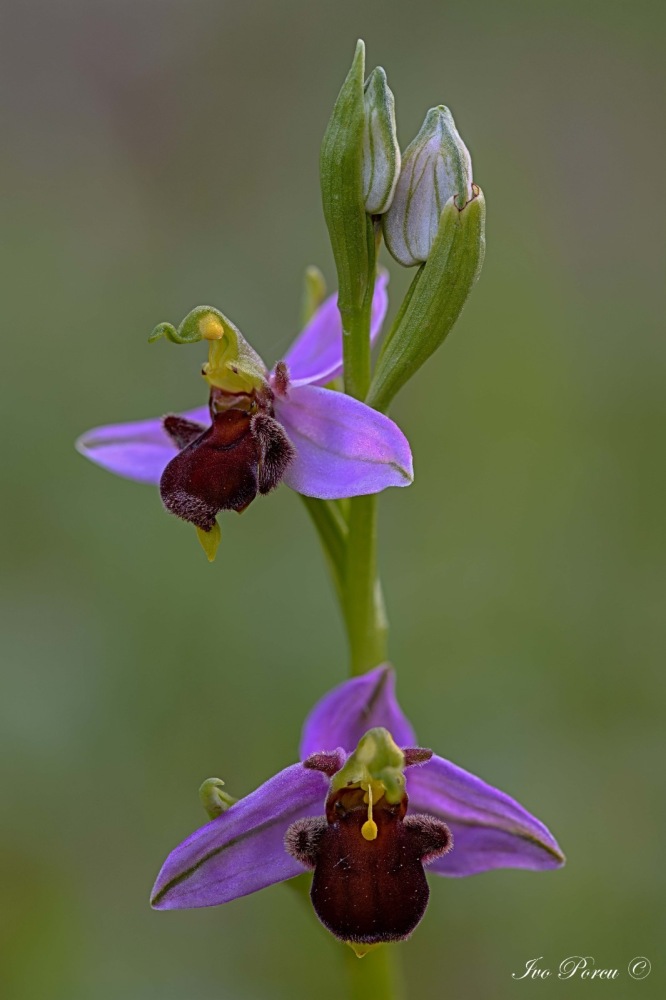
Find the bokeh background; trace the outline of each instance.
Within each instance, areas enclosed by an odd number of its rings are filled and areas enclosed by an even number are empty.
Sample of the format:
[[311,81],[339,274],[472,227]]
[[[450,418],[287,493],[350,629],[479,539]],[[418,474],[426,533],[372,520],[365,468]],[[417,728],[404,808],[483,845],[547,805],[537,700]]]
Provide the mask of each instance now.
[[[189,407],[201,401],[198,352],[145,343],[157,320],[178,321],[195,303],[213,302],[229,314],[270,362],[281,355],[297,328],[303,267],[316,261],[335,284],[318,191],[318,144],[359,35],[367,41],[369,66],[384,64],[396,96],[401,144],[409,142],[431,104],[451,106],[488,199],[488,251],[482,278],[450,340],[403,392],[393,410],[415,451],[416,483],[382,497],[382,562],[401,697],[423,742],[515,795],[553,828],[570,859],[564,871],[544,874],[504,871],[433,884],[430,912],[403,952],[410,998],[588,996],[590,983],[513,981],[533,956],[551,967],[575,953],[622,972],[614,996],[663,997],[664,803],[664,394],[663,5],[649,0],[339,2],[195,0],[16,0],[4,9],[2,165],[2,601],[0,920],[2,997],[8,1000],[340,1000],[346,990],[340,950],[290,891],[280,886],[215,910],[164,914],[148,909],[148,893],[165,853],[205,819],[196,794],[201,779],[217,773],[238,796],[295,758],[300,722],[315,699],[346,675],[345,639],[313,531],[297,498],[285,488],[224,525],[217,564],[207,565],[191,530],[163,513],[156,491],[110,477],[73,452],[74,437],[92,425]],[[636,954],[652,959],[652,976],[634,983],[624,970]],[[388,261],[395,308],[411,276]]]

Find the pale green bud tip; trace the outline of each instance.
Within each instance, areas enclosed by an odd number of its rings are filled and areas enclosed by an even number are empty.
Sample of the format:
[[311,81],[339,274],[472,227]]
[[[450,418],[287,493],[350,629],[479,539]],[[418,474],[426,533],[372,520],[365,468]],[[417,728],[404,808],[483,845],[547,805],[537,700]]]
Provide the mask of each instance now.
[[366,211],[370,214],[384,214],[390,207],[400,172],[400,151],[396,131],[394,97],[388,85],[385,71],[380,67],[376,67],[364,84],[364,106],[365,116],[363,142],[363,190]]
[[396,260],[405,266],[412,266],[426,261],[437,233],[442,212],[446,204],[452,199],[459,211],[473,198],[471,157],[456,128],[452,115],[446,107],[441,105],[428,111],[421,130],[405,151],[401,170],[391,208],[384,217],[384,236],[388,249]]
[[358,39],[356,45],[352,66],[352,70],[349,72],[353,72],[355,68],[360,67],[361,73],[361,80],[363,77],[363,73],[365,65],[365,43],[363,39]]
[[394,804],[401,801],[405,792],[404,755],[387,730],[381,727],[377,727],[368,731],[361,739],[355,751],[350,755],[343,768],[334,775],[331,784],[331,792],[350,787],[372,788],[376,802],[384,794],[388,802]]
[[222,790],[225,784],[223,780],[218,778],[209,778],[204,781],[200,787],[199,792],[200,799],[204,808],[211,819],[215,818],[230,808],[238,800]]

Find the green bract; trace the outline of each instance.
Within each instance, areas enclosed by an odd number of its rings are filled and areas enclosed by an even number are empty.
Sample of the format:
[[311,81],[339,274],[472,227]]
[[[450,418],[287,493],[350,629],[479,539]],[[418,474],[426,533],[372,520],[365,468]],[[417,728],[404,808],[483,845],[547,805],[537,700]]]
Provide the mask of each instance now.
[[338,276],[338,302],[344,333],[344,351],[346,392],[362,399],[368,387],[370,374],[370,354],[366,328],[371,306],[376,253],[373,220],[366,212],[363,184],[363,144],[365,121],[364,90],[364,43],[359,39],[352,65],[336,101],[323,140],[320,159],[320,172],[323,208]]
[[352,65],[336,101],[323,140],[320,159],[320,172],[323,207],[338,275],[338,301],[343,318],[362,308],[370,272],[368,244],[372,228],[367,218],[363,193],[363,150],[364,106],[363,87],[365,46],[359,39]]
[[479,188],[473,184],[472,198],[461,211],[451,197],[442,212],[438,230],[427,261],[418,271],[380,356],[367,399],[368,404],[384,412],[397,392],[441,344],[459,316],[471,289],[480,272],[485,250],[485,200]]
[[364,86],[365,117],[363,143],[363,187],[366,211],[371,214],[384,214],[390,206],[400,171],[400,150],[396,133],[394,97],[388,86],[385,70],[378,66],[370,74]]
[[462,208],[472,197],[472,168],[470,155],[456,128],[452,115],[446,107],[440,105],[428,111],[420,132],[404,152],[401,172],[390,209],[383,218],[383,231],[387,247],[395,259],[406,267],[427,261],[439,227],[439,220],[445,205],[453,197],[457,208]]

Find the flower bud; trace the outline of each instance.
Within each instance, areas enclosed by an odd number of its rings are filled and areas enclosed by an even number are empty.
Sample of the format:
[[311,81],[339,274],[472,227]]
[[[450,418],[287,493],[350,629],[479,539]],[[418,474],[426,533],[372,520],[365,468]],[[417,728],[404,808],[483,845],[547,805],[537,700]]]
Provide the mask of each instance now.
[[366,212],[375,215],[384,214],[390,207],[400,171],[400,150],[396,133],[394,97],[388,86],[385,71],[380,67],[376,67],[364,84],[364,100],[365,118],[363,140],[363,190]]
[[384,239],[392,256],[404,266],[412,266],[427,261],[439,228],[440,220],[445,205],[453,198],[454,206],[460,210],[472,199],[472,168],[470,155],[456,128],[452,115],[446,107],[441,105],[428,111],[421,130],[405,151],[400,174],[391,206],[383,220]]

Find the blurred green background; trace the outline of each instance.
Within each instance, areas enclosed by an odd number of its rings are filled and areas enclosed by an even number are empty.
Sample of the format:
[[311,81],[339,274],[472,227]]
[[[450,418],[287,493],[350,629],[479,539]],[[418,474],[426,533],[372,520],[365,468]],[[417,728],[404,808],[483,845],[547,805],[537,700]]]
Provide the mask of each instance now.
[[[0,995],[8,1000],[242,1000],[340,999],[346,990],[340,950],[293,894],[281,885],[215,910],[151,913],[147,895],[165,854],[205,818],[196,795],[201,779],[219,773],[238,796],[295,758],[301,720],[315,699],[346,675],[345,639],[313,531],[297,498],[286,488],[224,524],[217,564],[208,566],[191,530],[163,512],[156,491],[113,478],[77,456],[72,441],[88,426],[193,406],[202,401],[197,351],[146,345],[156,321],[177,321],[195,304],[212,301],[233,318],[269,362],[281,356],[297,328],[303,267],[317,261],[335,282],[319,200],[317,165],[320,138],[358,36],[366,38],[369,66],[384,64],[396,97],[401,143],[408,143],[431,104],[448,103],[468,144],[488,202],[488,252],[482,277],[452,337],[396,401],[394,414],[414,445],[416,483],[382,497],[382,563],[401,698],[425,743],[515,795],[553,829],[570,859],[564,871],[544,874],[503,871],[433,884],[430,912],[403,952],[410,998],[584,997],[593,991],[624,997],[663,996],[664,802],[664,394],[663,5],[655,0],[469,3],[158,0],[25,2],[6,5],[3,30],[3,190],[2,591]],[[551,967],[574,953],[622,971],[616,986],[511,980],[531,957]],[[653,960],[652,976],[636,983],[624,971],[636,954]],[[411,274],[391,264],[394,310]]]

